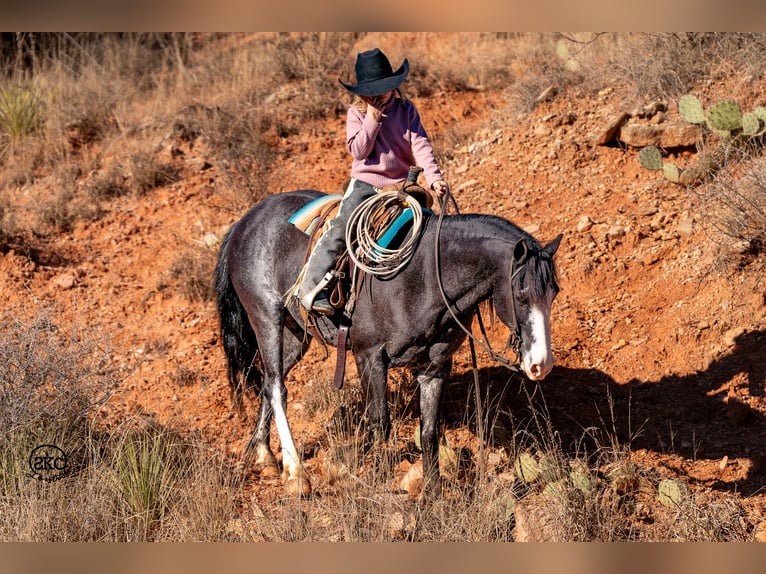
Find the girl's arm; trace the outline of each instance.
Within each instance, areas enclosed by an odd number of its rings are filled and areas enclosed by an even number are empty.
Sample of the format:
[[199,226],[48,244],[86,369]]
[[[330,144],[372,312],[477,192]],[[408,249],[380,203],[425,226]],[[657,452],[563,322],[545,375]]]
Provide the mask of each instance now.
[[350,107],[347,116],[347,146],[350,153],[354,159],[363,160],[369,156],[373,149],[378,134],[383,123],[377,122],[354,107]]

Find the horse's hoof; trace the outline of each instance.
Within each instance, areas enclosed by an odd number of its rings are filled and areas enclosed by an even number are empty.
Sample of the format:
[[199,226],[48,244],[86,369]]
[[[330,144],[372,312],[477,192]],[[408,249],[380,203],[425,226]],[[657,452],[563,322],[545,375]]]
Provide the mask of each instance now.
[[276,478],[280,476],[280,472],[278,467],[275,462],[271,464],[267,463],[257,464],[256,463],[255,468],[259,475],[264,478]]
[[267,478],[272,478],[279,477],[280,473],[277,460],[276,458],[268,447],[263,445],[258,446],[253,466],[254,470],[262,477]]
[[302,497],[310,495],[312,490],[310,482],[305,476],[299,476],[295,477],[291,477],[286,481],[285,486],[286,493],[291,496],[298,496]]

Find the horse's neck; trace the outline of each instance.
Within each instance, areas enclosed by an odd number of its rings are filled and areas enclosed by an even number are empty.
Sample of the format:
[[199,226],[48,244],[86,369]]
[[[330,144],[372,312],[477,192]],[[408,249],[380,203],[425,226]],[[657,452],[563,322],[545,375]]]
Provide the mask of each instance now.
[[439,242],[439,266],[445,290],[462,300],[467,305],[473,305],[490,296],[503,273],[503,264],[510,255],[505,244],[491,237],[484,236],[479,232],[473,233],[461,231],[460,233],[442,233]]

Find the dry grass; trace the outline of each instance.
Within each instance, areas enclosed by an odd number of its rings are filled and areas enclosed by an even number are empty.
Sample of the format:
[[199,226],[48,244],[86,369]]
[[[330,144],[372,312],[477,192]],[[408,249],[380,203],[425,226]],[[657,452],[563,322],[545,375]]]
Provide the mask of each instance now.
[[[129,420],[114,430],[98,428],[96,411],[114,389],[121,374],[113,370],[105,341],[73,328],[55,324],[48,313],[27,324],[5,316],[2,321],[0,353],[0,521],[0,539],[28,541],[151,540],[221,540],[229,536],[227,529],[239,485],[236,473],[197,439],[182,436],[170,428]],[[48,481],[34,478],[29,456],[41,445],[56,445],[66,456],[65,472]],[[40,478],[52,477],[40,472]]]
[[766,160],[759,156],[751,156],[738,162],[733,162],[725,169],[708,185],[697,189],[696,193],[701,201],[703,210],[710,215],[704,222],[713,240],[720,242],[724,251],[724,260],[737,265],[745,265],[761,259],[766,250],[766,179]]

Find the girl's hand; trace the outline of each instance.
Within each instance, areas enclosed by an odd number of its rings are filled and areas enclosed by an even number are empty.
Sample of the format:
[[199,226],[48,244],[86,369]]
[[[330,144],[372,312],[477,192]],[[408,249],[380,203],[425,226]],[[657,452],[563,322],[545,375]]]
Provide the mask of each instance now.
[[374,103],[367,101],[367,107],[366,114],[376,121],[379,122],[382,116],[382,110],[376,107]]
[[432,190],[436,193],[439,199],[440,199],[445,195],[448,190],[449,192],[449,186],[446,181],[442,180],[438,180],[431,185]]
[[367,104],[366,114],[376,121],[380,121],[383,114],[383,109],[386,105],[392,96],[392,92],[388,92],[377,96],[362,96],[362,98]]

